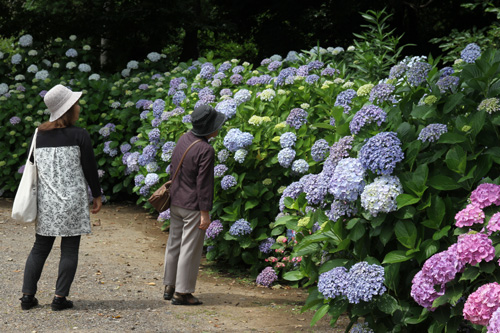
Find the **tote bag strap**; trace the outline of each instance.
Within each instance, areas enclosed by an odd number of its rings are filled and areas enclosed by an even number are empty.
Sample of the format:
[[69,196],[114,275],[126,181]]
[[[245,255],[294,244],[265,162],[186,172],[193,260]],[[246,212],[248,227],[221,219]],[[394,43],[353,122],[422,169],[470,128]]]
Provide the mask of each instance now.
[[[33,153],[36,148],[36,143],[38,128],[36,128],[33,138],[29,153],[27,161],[27,163],[31,163],[30,160]],[[33,158],[34,162],[31,164],[35,164],[35,160]]]
[[203,140],[199,139],[195,141],[186,149],[186,150],[183,155],[178,166],[174,175],[172,179],[172,183],[174,181],[179,171],[185,157],[188,151],[197,143]]

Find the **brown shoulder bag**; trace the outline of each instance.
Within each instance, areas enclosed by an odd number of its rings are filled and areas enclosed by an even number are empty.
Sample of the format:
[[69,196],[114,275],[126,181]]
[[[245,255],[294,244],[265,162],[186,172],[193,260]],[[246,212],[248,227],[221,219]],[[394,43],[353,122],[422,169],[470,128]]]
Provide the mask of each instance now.
[[162,212],[169,208],[171,199],[170,194],[170,188],[178,173],[185,157],[187,153],[194,145],[203,140],[199,139],[191,144],[186,150],[183,155],[175,172],[173,177],[168,181],[158,188],[151,196],[148,201],[158,212]]

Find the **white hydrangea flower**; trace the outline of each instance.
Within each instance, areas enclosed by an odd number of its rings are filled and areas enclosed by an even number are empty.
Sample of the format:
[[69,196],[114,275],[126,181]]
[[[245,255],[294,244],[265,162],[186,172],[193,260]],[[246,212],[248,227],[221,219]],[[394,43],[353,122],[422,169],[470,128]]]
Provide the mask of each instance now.
[[[127,69],[137,69],[138,67],[138,62],[134,60],[132,60],[127,63]],[[123,76],[123,73],[122,74]]]
[[68,69],[72,69],[76,67],[77,66],[75,62],[69,62],[66,64],[66,68]]
[[83,48],[83,50],[87,51],[91,50],[91,47],[88,45],[84,45]]
[[52,67],[55,68],[60,68],[60,64],[56,62],[57,63],[52,64]]
[[90,75],[88,79],[91,80],[98,80],[100,79],[100,75],[96,73],[94,73]]
[[33,37],[31,35],[27,34],[22,36],[21,36],[19,40],[19,45],[23,47],[27,47],[32,45],[33,41]]
[[21,74],[17,74],[19,75],[16,75],[14,79],[17,81],[23,81],[25,80],[25,76]]
[[77,38],[77,36],[75,35],[70,35],[69,38],[70,41],[75,41]]
[[161,55],[159,53],[155,52],[152,52],[148,54],[147,57],[150,61],[155,62],[159,61],[161,59]]
[[127,68],[121,71],[121,75],[124,77],[126,77],[130,76],[130,70],[131,69]]
[[48,78],[49,74],[47,70],[42,70],[38,71],[35,75],[35,78],[40,80],[44,80]]
[[22,60],[23,59],[21,55],[17,53],[18,54],[14,54],[11,59],[11,63],[14,64],[19,64]]
[[29,56],[34,56],[38,55],[38,52],[35,50],[30,50],[28,53]]
[[78,65],[78,68],[80,72],[90,72],[92,67],[87,64],[85,64],[83,63]]
[[35,73],[38,72],[38,67],[35,65],[34,64],[30,65],[27,69],[27,72],[31,73]]

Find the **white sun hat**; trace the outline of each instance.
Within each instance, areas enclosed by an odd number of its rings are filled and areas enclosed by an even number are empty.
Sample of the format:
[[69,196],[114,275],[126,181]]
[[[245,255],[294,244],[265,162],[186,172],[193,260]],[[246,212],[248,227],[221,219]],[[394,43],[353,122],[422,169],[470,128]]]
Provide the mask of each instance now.
[[60,118],[65,113],[81,98],[82,92],[74,92],[62,85],[58,84],[49,90],[44,97],[44,102],[50,112],[50,117],[49,121],[52,122]]

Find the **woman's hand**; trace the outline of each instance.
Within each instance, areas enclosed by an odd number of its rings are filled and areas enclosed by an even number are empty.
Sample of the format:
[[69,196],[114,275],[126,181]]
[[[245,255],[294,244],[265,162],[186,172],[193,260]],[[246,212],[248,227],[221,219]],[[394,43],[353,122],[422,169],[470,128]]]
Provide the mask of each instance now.
[[102,206],[102,200],[100,195],[99,197],[95,198],[93,198],[93,206],[91,210],[92,213],[95,214],[99,212]]
[[201,211],[201,220],[200,224],[199,229],[206,230],[209,226],[211,222],[210,219],[209,212],[207,211]]

